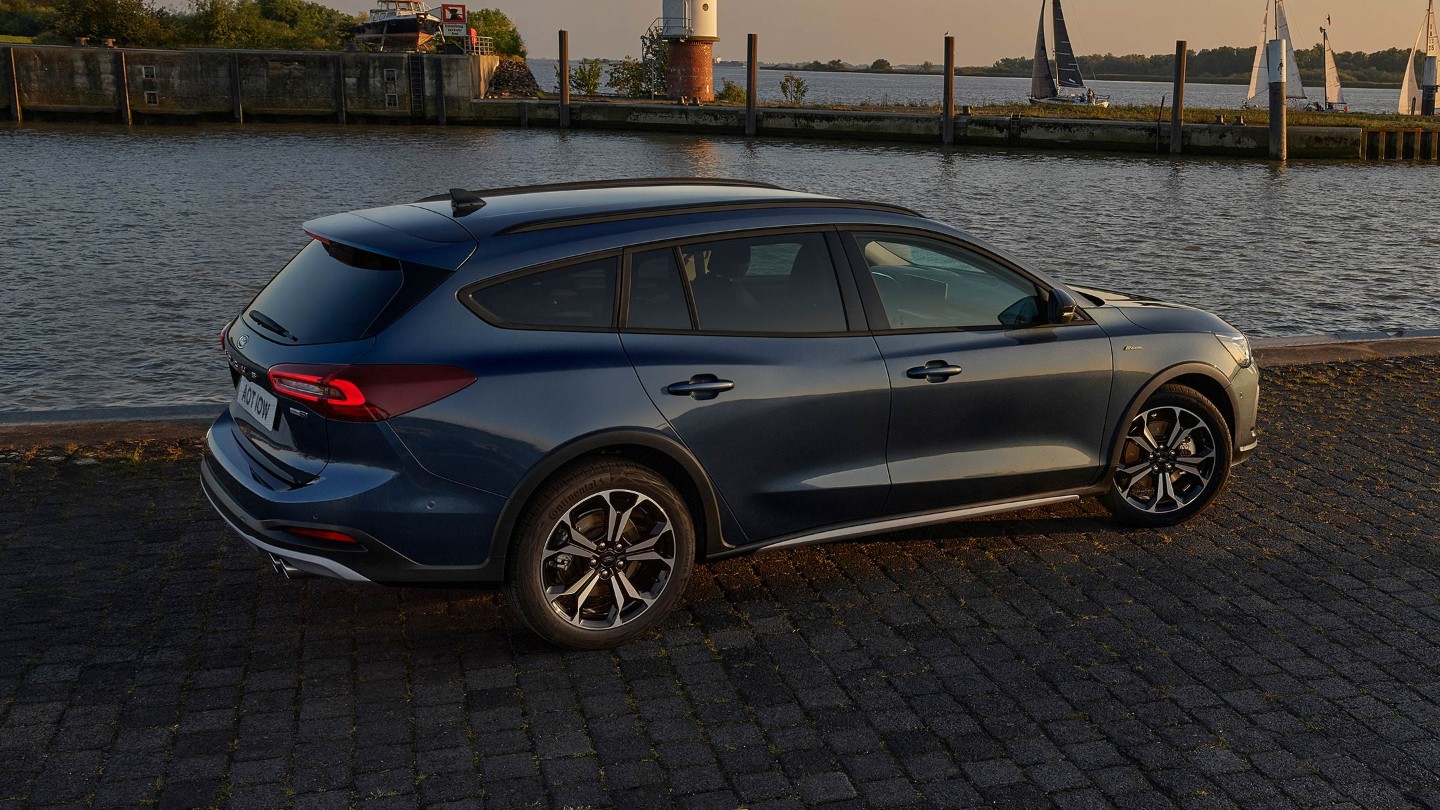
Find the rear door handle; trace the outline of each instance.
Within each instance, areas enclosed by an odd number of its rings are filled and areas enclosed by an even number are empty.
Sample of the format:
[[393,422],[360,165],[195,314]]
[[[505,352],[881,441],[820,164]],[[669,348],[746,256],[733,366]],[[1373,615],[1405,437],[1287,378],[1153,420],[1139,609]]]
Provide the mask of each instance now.
[[666,394],[678,396],[690,396],[697,400],[707,400],[716,398],[719,394],[732,390],[735,386],[733,381],[719,379],[715,375],[707,374],[699,374],[691,377],[688,381],[673,383],[664,389]]
[[909,379],[924,380],[934,383],[943,382],[963,373],[963,369],[959,366],[949,364],[942,360],[934,360],[921,367],[909,369],[906,374]]

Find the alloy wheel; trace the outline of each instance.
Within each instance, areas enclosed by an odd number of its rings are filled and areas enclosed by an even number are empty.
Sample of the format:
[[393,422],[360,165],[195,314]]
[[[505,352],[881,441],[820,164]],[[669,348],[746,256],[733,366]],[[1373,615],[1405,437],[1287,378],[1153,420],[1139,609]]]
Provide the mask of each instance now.
[[609,630],[624,625],[642,616],[663,593],[675,571],[677,546],[672,521],[658,502],[634,490],[612,489],[585,497],[568,509],[553,526],[539,560],[539,572],[545,597],[554,613],[572,626],[589,630]]
[[1184,407],[1164,406],[1145,410],[1133,420],[1127,434],[1114,485],[1119,495],[1135,508],[1150,514],[1163,515],[1183,509],[1206,494],[1216,473],[1217,453],[1215,438],[1210,426],[1202,417]]

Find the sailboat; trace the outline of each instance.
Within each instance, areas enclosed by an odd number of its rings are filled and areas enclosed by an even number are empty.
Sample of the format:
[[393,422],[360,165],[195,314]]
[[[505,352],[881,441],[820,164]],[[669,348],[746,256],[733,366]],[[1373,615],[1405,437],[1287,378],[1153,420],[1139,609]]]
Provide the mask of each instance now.
[[[1287,100],[1304,100],[1308,99],[1301,77],[1284,7],[1284,0],[1267,0],[1266,12],[1252,72],[1248,95],[1243,107],[1250,108],[1268,106],[1268,66],[1267,44],[1272,38],[1283,40],[1286,48]],[[1273,6],[1275,22],[1274,37],[1271,36],[1270,21],[1271,6]]]
[[1334,54],[1329,38],[1327,28],[1321,27],[1324,55],[1325,87],[1325,98],[1323,103],[1317,102],[1309,105],[1308,110],[1316,112],[1349,112],[1348,103],[1344,95]]
[[1402,86],[1398,111],[1401,115],[1418,115],[1423,111],[1424,99],[1422,88],[1418,82],[1415,69],[1415,58],[1424,43],[1425,50],[1424,87],[1433,89],[1437,84],[1437,62],[1440,62],[1440,37],[1437,33],[1436,19],[1434,9],[1434,0],[1430,0],[1424,24],[1418,36],[1409,58],[1404,82]]
[[1046,40],[1045,29],[1046,5],[1049,0],[1042,0],[1032,79],[1031,104],[1042,104],[1110,107],[1109,96],[1098,96],[1086,86],[1066,25],[1060,0],[1054,0],[1053,22],[1055,39],[1055,72],[1051,68],[1050,55]]

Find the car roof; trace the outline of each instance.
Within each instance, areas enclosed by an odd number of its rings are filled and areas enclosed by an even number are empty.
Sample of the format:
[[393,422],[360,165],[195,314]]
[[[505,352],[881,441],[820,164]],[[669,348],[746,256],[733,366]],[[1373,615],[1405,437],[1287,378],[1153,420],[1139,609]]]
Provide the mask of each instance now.
[[629,220],[696,212],[794,207],[867,207],[916,215],[907,209],[876,203],[862,202],[790,190],[766,183],[714,178],[636,178],[469,191],[458,189],[423,200],[414,205],[450,216],[477,238],[625,219]]

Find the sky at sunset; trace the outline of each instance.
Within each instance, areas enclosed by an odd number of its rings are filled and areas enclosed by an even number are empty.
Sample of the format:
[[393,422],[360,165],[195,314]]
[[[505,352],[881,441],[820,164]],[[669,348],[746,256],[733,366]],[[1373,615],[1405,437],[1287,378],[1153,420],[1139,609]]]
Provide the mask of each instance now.
[[[897,63],[942,62],[942,37],[947,30],[957,37],[957,61],[963,65],[990,64],[1000,57],[1030,55],[1040,8],[1039,0],[719,0],[720,34],[717,57],[743,59],[746,33],[760,33],[762,61],[841,60],[867,63],[881,57]],[[1186,39],[1195,50],[1220,45],[1251,45],[1258,41],[1265,0],[1063,0],[1071,34],[1080,53],[1172,53],[1176,39]],[[535,57],[553,57],[557,51],[555,32],[562,27],[571,30],[573,56],[617,57],[638,52],[638,35],[661,14],[662,0],[469,0],[472,9],[483,5],[498,6],[515,20]],[[1286,5],[1297,48],[1313,46],[1327,14],[1333,16],[1332,39],[1337,50],[1372,50],[1412,46],[1425,12],[1425,0],[1289,0]],[[353,12],[369,6],[368,0],[330,0]]]

